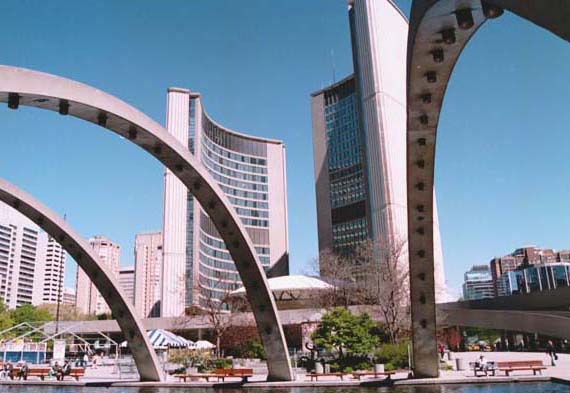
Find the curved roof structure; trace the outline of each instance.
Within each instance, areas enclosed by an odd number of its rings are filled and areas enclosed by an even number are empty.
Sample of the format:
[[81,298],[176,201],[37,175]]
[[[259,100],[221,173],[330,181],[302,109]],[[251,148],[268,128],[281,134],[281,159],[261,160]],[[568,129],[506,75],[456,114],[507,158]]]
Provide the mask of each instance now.
[[[316,291],[324,291],[332,289],[333,286],[315,277],[300,275],[292,275],[288,276],[282,276],[268,279],[269,288],[273,294],[277,296],[279,293],[286,292],[294,292],[302,295],[305,294],[309,296]],[[230,294],[234,295],[245,294],[245,288],[243,286]]]

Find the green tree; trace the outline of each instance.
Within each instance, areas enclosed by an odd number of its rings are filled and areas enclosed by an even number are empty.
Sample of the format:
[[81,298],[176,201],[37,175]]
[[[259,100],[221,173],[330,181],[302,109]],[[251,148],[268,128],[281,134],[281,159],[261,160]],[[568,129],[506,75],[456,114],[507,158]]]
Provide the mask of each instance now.
[[0,331],[7,329],[13,326],[14,325],[14,321],[10,318],[10,314],[8,311],[7,307],[0,301]]
[[318,328],[314,333],[312,337],[315,344],[328,350],[336,351],[340,358],[350,355],[363,355],[372,353],[378,344],[378,338],[374,333],[376,326],[368,314],[354,315],[347,309],[343,308],[335,308],[325,314],[322,318]]
[[43,322],[52,321],[54,318],[47,309],[41,308],[36,307],[28,304],[29,305],[23,305],[9,312],[9,316],[12,320],[15,325],[25,322],[31,323],[38,322]]

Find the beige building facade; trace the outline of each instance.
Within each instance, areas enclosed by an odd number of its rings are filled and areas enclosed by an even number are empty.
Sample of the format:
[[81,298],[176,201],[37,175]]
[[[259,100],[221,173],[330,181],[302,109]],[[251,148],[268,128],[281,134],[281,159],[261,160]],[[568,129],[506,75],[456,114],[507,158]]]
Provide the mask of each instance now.
[[[97,315],[106,313],[110,313],[110,308],[104,300],[100,293],[82,269],[78,268],[76,276],[76,306],[80,312],[89,315]],[[118,280],[120,267],[120,246],[104,236],[99,235],[89,239],[89,243],[101,261],[112,273]]]
[[163,238],[161,232],[149,233],[137,234],[135,238],[135,247],[134,251],[135,255],[134,288],[134,304],[137,311],[142,317],[160,317],[161,282],[162,284],[162,260]]

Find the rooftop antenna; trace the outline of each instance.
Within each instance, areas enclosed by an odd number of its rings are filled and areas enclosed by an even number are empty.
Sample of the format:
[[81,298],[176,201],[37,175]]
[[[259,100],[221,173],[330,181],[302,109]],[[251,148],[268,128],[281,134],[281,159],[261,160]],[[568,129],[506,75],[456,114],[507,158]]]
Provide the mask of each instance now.
[[331,56],[332,74],[333,84],[336,83],[335,63],[334,53],[334,49],[331,49]]

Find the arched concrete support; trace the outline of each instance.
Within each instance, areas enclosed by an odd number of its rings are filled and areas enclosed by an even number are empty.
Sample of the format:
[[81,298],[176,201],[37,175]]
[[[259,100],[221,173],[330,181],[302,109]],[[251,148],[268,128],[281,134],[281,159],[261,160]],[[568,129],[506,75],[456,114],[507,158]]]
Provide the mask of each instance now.
[[49,209],[33,198],[5,180],[0,179],[0,200],[14,208],[34,222],[60,243],[63,248],[71,255],[99,290],[109,305],[127,340],[142,381],[159,381],[163,379],[163,374],[156,354],[148,339],[146,332],[132,305],[125,301],[126,298],[108,268],[100,261],[98,256],[86,242],[62,219]]
[[17,108],[19,104],[56,111],[63,115],[70,115],[99,125],[118,134],[143,148],[173,172],[186,186],[208,213],[227,246],[246,289],[249,302],[255,317],[259,334],[265,349],[269,373],[268,380],[294,380],[282,327],[280,323],[274,299],[269,289],[265,275],[248,235],[239,218],[221,190],[205,169],[190,152],[161,126],[136,109],[122,101],[97,89],[77,82],[41,72],[7,66],[0,66],[0,101],[7,102],[9,107]]
[[567,40],[570,38],[570,2],[562,0],[555,1],[531,0],[491,0],[484,2],[477,0],[414,0],[411,12],[408,41],[407,78],[407,178],[408,200],[408,233],[413,341],[413,364],[415,377],[434,377],[438,375],[438,363],[436,347],[436,319],[434,295],[433,220],[433,194],[436,136],[440,113],[447,85],[457,60],[468,41],[487,19],[500,16],[504,7]]

